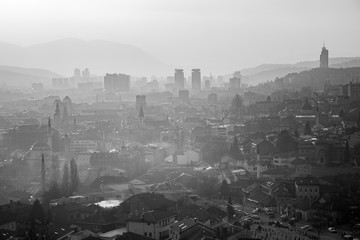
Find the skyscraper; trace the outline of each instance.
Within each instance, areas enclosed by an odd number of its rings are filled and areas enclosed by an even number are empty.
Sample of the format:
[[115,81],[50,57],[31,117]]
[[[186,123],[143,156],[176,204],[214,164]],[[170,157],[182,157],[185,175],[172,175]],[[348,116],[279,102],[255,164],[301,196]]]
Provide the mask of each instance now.
[[200,91],[201,89],[201,74],[200,69],[192,69],[192,88],[193,90],[197,90]]
[[320,56],[320,68],[328,68],[328,55],[329,53],[325,46],[325,43],[322,48],[322,50]]
[[235,90],[236,90],[240,89],[241,85],[241,75],[239,71],[238,71],[234,73],[233,78],[230,78],[229,81],[229,89],[230,91]]
[[175,87],[178,89],[184,89],[185,81],[184,77],[184,73],[183,69],[175,69],[175,77],[174,75],[175,81]]

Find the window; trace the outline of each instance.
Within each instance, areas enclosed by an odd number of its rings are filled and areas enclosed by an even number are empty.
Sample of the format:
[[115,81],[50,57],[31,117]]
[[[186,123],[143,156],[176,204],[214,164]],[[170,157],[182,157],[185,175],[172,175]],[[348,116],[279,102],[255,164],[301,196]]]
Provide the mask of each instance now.
[[144,232],[144,236],[147,236],[147,232]]
[[317,188],[313,189],[316,191],[314,192],[318,192],[318,189]]
[[149,233],[149,237],[152,237],[152,233],[150,231]]
[[310,189],[310,192],[312,192],[312,189]]
[[305,192],[307,192],[307,189],[305,187]]
[[302,192],[302,188],[299,188],[299,192]]

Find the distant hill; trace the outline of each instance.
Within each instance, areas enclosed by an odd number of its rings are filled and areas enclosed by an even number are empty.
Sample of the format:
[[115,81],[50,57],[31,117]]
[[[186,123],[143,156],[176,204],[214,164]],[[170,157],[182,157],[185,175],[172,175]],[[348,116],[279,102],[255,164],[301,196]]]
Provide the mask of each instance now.
[[[251,68],[243,69],[240,71],[243,76],[243,82],[248,84],[255,85],[262,82],[271,81],[278,77],[283,77],[291,73],[297,73],[301,72],[305,70],[309,70],[313,68],[317,68],[319,65],[319,61],[303,61],[293,64],[265,64],[261,65]],[[342,57],[340,58],[330,58],[329,61],[330,68],[339,68],[360,67],[360,57]],[[232,73],[226,76],[227,78],[232,76]]]
[[29,87],[34,82],[46,84],[48,85],[51,84],[51,78],[61,76],[58,74],[47,70],[41,69],[32,69],[10,66],[0,66],[0,85],[7,84],[5,85]]
[[8,65],[19,66],[29,68],[39,68],[48,69],[66,76],[72,76],[74,68],[84,69],[86,67],[90,69],[90,73],[98,75],[105,75],[108,71],[109,73],[118,72],[133,75],[140,75],[160,74],[166,72],[172,71],[171,67],[167,66],[140,49],[133,46],[114,42],[99,40],[87,41],[71,38],[64,39],[26,47],[22,47],[5,43],[0,43],[0,65]]

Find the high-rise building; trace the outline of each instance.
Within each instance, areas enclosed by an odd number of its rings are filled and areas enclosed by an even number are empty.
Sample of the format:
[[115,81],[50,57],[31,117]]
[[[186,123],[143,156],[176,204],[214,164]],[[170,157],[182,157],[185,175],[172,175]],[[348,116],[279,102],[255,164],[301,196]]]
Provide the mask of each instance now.
[[236,90],[240,89],[241,82],[241,78],[235,77],[231,78],[229,80],[229,90]]
[[183,69],[175,69],[175,77],[174,75],[175,81],[175,87],[178,89],[184,89],[185,81],[184,77],[184,73]]
[[205,89],[210,89],[210,84],[211,86],[210,80],[205,80]]
[[201,89],[201,74],[200,69],[192,69],[192,89],[195,90],[200,91]]
[[85,79],[89,79],[90,77],[90,72],[88,68],[85,68],[82,72],[82,78]]
[[130,90],[130,76],[125,74],[119,74],[113,73],[115,74],[108,74],[108,72],[104,78],[104,86],[105,90],[113,92],[129,92]]
[[78,79],[81,77],[80,73],[80,69],[76,69],[78,68],[74,69],[74,76],[77,80]]
[[139,107],[146,108],[146,95],[136,95],[136,108],[141,108]]
[[328,55],[329,53],[325,46],[326,45],[323,45],[322,50],[320,56],[320,68],[328,68],[328,57],[329,57]]
[[208,104],[217,104],[218,98],[218,97],[216,93],[211,93],[210,95],[209,93],[207,100],[208,100]]

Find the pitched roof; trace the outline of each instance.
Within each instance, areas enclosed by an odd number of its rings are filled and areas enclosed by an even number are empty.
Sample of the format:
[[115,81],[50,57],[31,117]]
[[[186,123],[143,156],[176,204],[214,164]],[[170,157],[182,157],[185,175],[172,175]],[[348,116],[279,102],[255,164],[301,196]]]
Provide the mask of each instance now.
[[176,215],[174,213],[166,211],[150,210],[152,211],[148,211],[142,214],[138,214],[132,213],[127,220],[128,221],[134,222],[138,222],[155,223],[169,218]]

